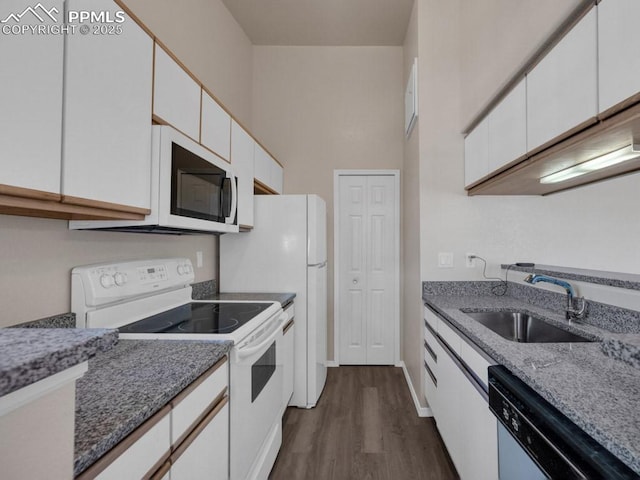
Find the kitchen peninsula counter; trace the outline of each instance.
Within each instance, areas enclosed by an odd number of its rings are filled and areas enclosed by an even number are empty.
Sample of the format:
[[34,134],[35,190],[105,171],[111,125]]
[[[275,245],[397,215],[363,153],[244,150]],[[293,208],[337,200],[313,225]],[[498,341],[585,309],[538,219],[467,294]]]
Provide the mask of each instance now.
[[77,381],[75,431],[75,449],[74,472],[76,476],[85,470],[149,418],[169,403],[172,399],[229,352],[233,342],[226,341],[168,340],[121,340],[117,346],[89,361],[89,371]]

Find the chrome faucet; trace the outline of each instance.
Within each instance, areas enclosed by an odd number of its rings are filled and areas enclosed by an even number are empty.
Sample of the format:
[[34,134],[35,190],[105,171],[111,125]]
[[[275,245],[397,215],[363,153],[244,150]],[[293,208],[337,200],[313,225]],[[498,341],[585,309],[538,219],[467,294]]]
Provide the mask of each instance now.
[[[587,301],[582,297],[576,297],[574,289],[568,282],[549,276],[536,274],[532,274],[525,277],[524,281],[531,284],[535,284],[539,282],[544,282],[554,284],[563,287],[567,294],[567,306],[565,312],[565,318],[569,320],[583,318],[586,310]],[[580,302],[581,306],[577,309],[574,308],[574,298]]]

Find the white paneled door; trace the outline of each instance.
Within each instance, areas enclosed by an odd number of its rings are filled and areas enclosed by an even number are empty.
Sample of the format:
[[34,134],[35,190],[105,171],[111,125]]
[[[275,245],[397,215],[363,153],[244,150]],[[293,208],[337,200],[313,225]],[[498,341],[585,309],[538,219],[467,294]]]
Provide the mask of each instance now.
[[396,174],[346,175],[338,174],[337,179],[336,218],[337,222],[336,239],[337,276],[336,280],[337,318],[339,337],[339,364],[394,364],[396,360],[396,347],[398,316],[398,225],[399,205],[398,178]]

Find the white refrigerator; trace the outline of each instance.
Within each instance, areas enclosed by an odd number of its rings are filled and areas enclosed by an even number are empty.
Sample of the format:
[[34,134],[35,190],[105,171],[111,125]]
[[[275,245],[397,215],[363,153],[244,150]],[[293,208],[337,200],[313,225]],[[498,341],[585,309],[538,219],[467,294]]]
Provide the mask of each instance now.
[[326,237],[326,205],[323,199],[316,195],[262,195],[254,197],[254,227],[250,232],[220,236],[220,292],[290,292],[295,293],[294,392],[289,405],[310,409],[315,406],[325,385],[327,370],[327,264]]

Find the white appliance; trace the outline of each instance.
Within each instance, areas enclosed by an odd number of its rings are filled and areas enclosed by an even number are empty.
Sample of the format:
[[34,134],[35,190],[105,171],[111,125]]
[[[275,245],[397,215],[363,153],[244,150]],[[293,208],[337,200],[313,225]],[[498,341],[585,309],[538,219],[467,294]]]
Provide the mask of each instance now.
[[125,231],[180,234],[184,233],[215,232],[223,233],[239,231],[237,220],[237,178],[233,175],[230,164],[176,130],[169,126],[154,126],[152,140],[151,199],[151,212],[144,220],[108,221],[69,221],[69,229],[107,229]]
[[248,233],[220,237],[220,287],[222,292],[296,292],[296,317],[294,359],[294,392],[289,405],[305,408],[315,407],[324,387],[327,373],[327,264],[326,241],[326,206],[323,199],[315,195],[275,195],[254,197],[254,228]]
[[288,316],[277,302],[225,301],[192,301],[191,295],[194,276],[191,262],[184,258],[171,258],[83,266],[72,269],[72,311],[77,315],[77,327],[97,328],[120,328],[119,337],[127,339],[200,340],[230,340],[234,344],[230,352],[230,480],[266,480],[279,451],[282,437],[282,398],[284,385],[282,360],[284,353],[283,332]]

